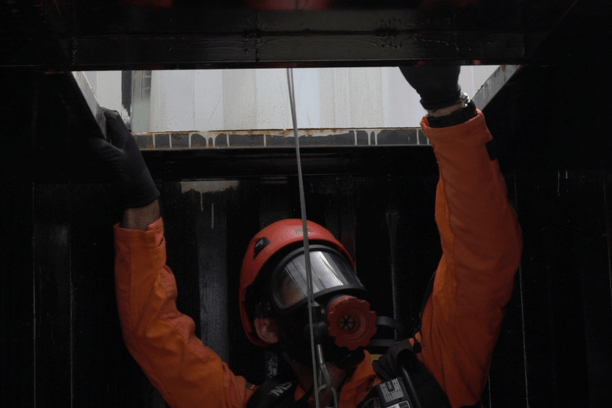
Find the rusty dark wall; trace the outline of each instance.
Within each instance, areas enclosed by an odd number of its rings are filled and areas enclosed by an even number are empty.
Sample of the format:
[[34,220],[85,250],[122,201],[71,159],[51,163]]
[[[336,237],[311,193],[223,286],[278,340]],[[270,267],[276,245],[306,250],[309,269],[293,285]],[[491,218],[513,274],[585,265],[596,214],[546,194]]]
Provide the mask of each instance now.
[[[11,195],[0,200],[0,226],[3,232],[0,238],[0,258],[3,264],[2,281],[0,289],[0,383],[3,391],[0,395],[0,406],[32,406],[31,396],[34,389],[33,375],[35,364],[33,306],[33,289],[34,281],[32,269],[32,215],[30,210],[32,203],[32,189],[28,184],[2,183],[0,187],[4,193]],[[12,396],[4,390],[13,389]]]
[[[36,75],[13,72],[1,72],[0,76],[3,92],[0,101],[0,135],[3,145],[0,149],[0,174],[4,175],[0,187],[2,194],[0,201],[0,258],[3,268],[0,287],[0,386],[2,390],[0,397],[0,406],[32,406],[32,398],[34,387],[33,375],[35,364],[33,306],[33,289],[34,281],[32,267],[33,258],[32,241],[32,185],[22,179],[22,174],[28,174],[31,167],[32,137],[35,131],[31,124],[36,122],[37,102]],[[7,390],[12,390],[12,396]]]
[[612,402],[610,387],[612,383],[612,332],[610,247],[612,236],[610,232],[610,179],[612,164],[612,147],[609,120],[596,112],[610,112],[612,104],[608,97],[612,88],[612,81],[604,64],[575,62],[547,66],[527,65],[485,111],[492,131],[497,136],[504,153],[501,162],[514,173],[517,208],[525,236],[525,248],[521,270],[522,290],[520,297],[523,315],[522,340],[515,331],[512,336],[525,344],[526,382],[524,388],[531,404],[539,406],[609,406]]
[[[491,379],[484,398],[492,406],[536,406],[588,406],[588,398],[607,398],[610,327],[608,248],[607,236],[609,227],[605,209],[612,181],[609,175],[568,172],[567,176],[553,172],[508,175],[512,201],[516,203],[526,236],[525,257],[495,355]],[[112,223],[119,219],[118,199],[111,184],[47,184],[34,187],[33,211],[35,304],[35,347],[22,349],[36,358],[36,406],[58,406],[73,401],[78,405],[89,402],[92,394],[109,406],[164,406],[162,401],[127,353],[121,339],[114,300],[112,272]],[[266,367],[263,354],[244,339],[236,306],[236,289],[242,252],[251,235],[263,224],[282,217],[297,216],[296,182],[292,177],[269,180],[242,180],[229,190],[182,192],[179,182],[161,182],[170,264],[178,279],[180,309],[194,317],[198,334],[222,355],[235,371],[256,382],[263,380]],[[381,178],[341,176],[308,177],[306,184],[310,218],[329,226],[355,253],[362,279],[372,292],[375,306],[382,314],[396,314],[409,323],[420,305],[422,291],[440,255],[433,219],[433,198],[435,176],[420,177],[393,176]],[[218,186],[219,181],[191,183],[199,189]],[[32,306],[12,317],[28,322]],[[399,269],[394,288],[390,285],[392,265]],[[393,293],[401,293],[403,302],[393,302]],[[224,308],[217,305],[227,303],[228,319]]]

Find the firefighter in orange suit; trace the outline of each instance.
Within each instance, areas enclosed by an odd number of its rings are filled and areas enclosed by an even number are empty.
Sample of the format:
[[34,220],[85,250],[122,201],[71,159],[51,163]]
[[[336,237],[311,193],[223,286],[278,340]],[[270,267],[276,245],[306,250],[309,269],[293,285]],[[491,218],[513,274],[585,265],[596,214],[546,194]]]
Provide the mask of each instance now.
[[[285,220],[263,229],[249,244],[241,272],[240,308],[247,337],[256,345],[273,347],[285,356],[294,374],[291,386],[280,385],[250,406],[312,406],[316,398],[321,406],[360,407],[390,406],[381,387],[399,383],[393,379],[403,377],[400,388],[408,393],[404,406],[428,407],[433,406],[479,406],[503,317],[503,308],[510,299],[521,252],[521,235],[516,216],[507,199],[506,186],[496,159],[489,152],[491,137],[484,118],[458,87],[459,67],[400,67],[407,81],[420,93],[422,106],[429,112],[420,125],[433,146],[440,170],[435,211],[443,251],[431,293],[421,315],[421,330],[412,338],[393,347],[375,364],[364,347],[374,332],[375,315],[364,298],[365,291],[355,273],[350,255],[326,228],[311,222],[308,226],[310,246],[308,255],[302,243],[302,223],[298,220]],[[194,335],[194,321],[176,309],[177,290],[173,274],[167,265],[163,225],[158,202],[159,193],[133,139],[116,112],[105,113],[112,145],[100,139],[91,139],[92,148],[109,164],[118,177],[127,203],[122,222],[114,227],[116,252],[115,271],[117,299],[123,333],[127,348],[165,400],[173,407],[246,407],[258,388],[236,374]],[[313,391],[313,370],[309,364],[315,346],[329,380],[327,389]],[[306,255],[311,261],[315,319],[306,320],[307,289],[304,285]],[[425,380],[405,378],[419,364],[434,379],[435,385]],[[303,332],[315,325],[317,341],[310,342]],[[347,316],[357,318],[349,329],[344,324]],[[285,403],[276,398],[283,391]],[[433,395],[440,389],[444,397]]]

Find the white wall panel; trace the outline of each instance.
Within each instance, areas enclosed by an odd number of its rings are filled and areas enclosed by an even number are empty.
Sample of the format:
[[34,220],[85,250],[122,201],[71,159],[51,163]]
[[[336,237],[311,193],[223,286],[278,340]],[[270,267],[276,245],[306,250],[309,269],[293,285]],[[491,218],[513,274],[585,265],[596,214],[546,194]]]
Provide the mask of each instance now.
[[350,106],[346,102],[350,100],[349,69],[330,69],[332,81],[330,87],[322,90],[321,93],[330,92],[330,90],[332,94],[330,99],[333,100],[333,105],[329,107],[335,113],[329,122],[324,122],[328,125],[323,127],[345,127],[349,126]]
[[[285,69],[272,69],[250,70],[235,69],[231,70],[167,71],[153,71],[151,83],[150,118],[149,131],[188,131],[269,129],[288,129],[292,127]],[[379,68],[306,68],[294,70],[298,124],[302,128],[401,127],[417,127],[424,112],[419,103],[419,96],[406,82],[397,68],[383,67]],[[121,72],[99,72],[92,78],[101,104],[117,110],[121,109]],[[460,85],[472,97],[497,66],[470,66],[461,68]]]
[[269,129],[288,128],[292,127],[288,93],[287,88],[287,78],[285,69],[267,69],[263,70],[236,71],[236,73],[246,75],[252,75],[253,81],[247,85],[254,87],[255,97],[252,108],[256,110],[254,120],[246,121],[248,120],[241,121],[239,127],[234,126],[230,129]]
[[156,130],[195,130],[195,98],[205,98],[205,95],[195,95],[194,88],[194,71],[186,71],[174,70],[172,71],[153,71],[151,81],[150,127],[149,131]]
[[[256,77],[256,72],[253,70],[225,70],[222,79],[224,96],[223,100],[224,114],[224,129],[247,129],[257,122]],[[200,129],[204,131],[209,129]]]
[[190,130],[200,130],[205,129],[216,130],[225,129],[224,114],[223,70],[211,70],[201,71],[192,71],[194,76],[194,104],[193,108],[195,113],[195,129],[187,129]]
[[[303,128],[319,128],[322,122],[321,113],[326,107],[326,102],[329,98],[329,96],[321,92],[320,81],[321,69],[294,69],[294,84],[296,96],[297,125]],[[288,105],[285,109],[291,111]],[[287,103],[289,102],[288,96],[286,97]]]

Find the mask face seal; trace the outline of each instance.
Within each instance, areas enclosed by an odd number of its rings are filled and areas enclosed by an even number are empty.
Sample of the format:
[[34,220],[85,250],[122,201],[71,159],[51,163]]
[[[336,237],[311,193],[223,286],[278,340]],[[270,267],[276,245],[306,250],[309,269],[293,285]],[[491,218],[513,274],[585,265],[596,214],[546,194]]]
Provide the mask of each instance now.
[[[350,366],[358,364],[363,358],[363,349],[376,332],[376,314],[370,310],[370,305],[364,298],[368,293],[355,274],[351,265],[340,253],[329,247],[321,245],[310,245],[310,252],[314,303],[313,320],[316,343],[323,345],[326,360],[334,362],[340,366]],[[272,307],[278,317],[278,322],[287,335],[285,346],[289,355],[297,361],[310,361],[310,352],[308,314],[307,308],[308,300],[307,278],[304,252],[302,247],[291,252],[281,260],[271,275],[270,284]]]

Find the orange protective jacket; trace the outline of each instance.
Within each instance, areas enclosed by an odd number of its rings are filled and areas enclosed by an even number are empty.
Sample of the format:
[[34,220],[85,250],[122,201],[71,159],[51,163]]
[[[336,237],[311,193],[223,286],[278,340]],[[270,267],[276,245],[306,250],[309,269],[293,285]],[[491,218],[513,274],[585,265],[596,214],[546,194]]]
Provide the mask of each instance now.
[[[519,264],[522,243],[520,229],[514,212],[507,200],[507,191],[497,161],[490,159],[485,144],[492,139],[481,112],[478,116],[463,124],[446,128],[429,128],[426,117],[421,124],[434,149],[440,170],[435,212],[442,243],[443,254],[437,270],[433,291],[423,312],[421,330],[416,337],[423,347],[418,356],[434,375],[447,394],[453,407],[469,406],[478,402],[487,379],[493,349],[498,337],[503,317],[503,309],[512,295],[515,273]],[[194,335],[194,321],[176,309],[177,289],[172,271],[166,264],[166,250],[163,232],[163,223],[160,218],[145,231],[129,230],[115,226],[116,261],[115,266],[117,300],[123,334],[128,349],[166,401],[173,407],[245,407],[255,388],[242,377],[236,376],[220,358]],[[367,357],[359,366],[341,391],[340,406],[344,408],[354,407],[365,398],[373,383],[378,382],[370,361]]]

